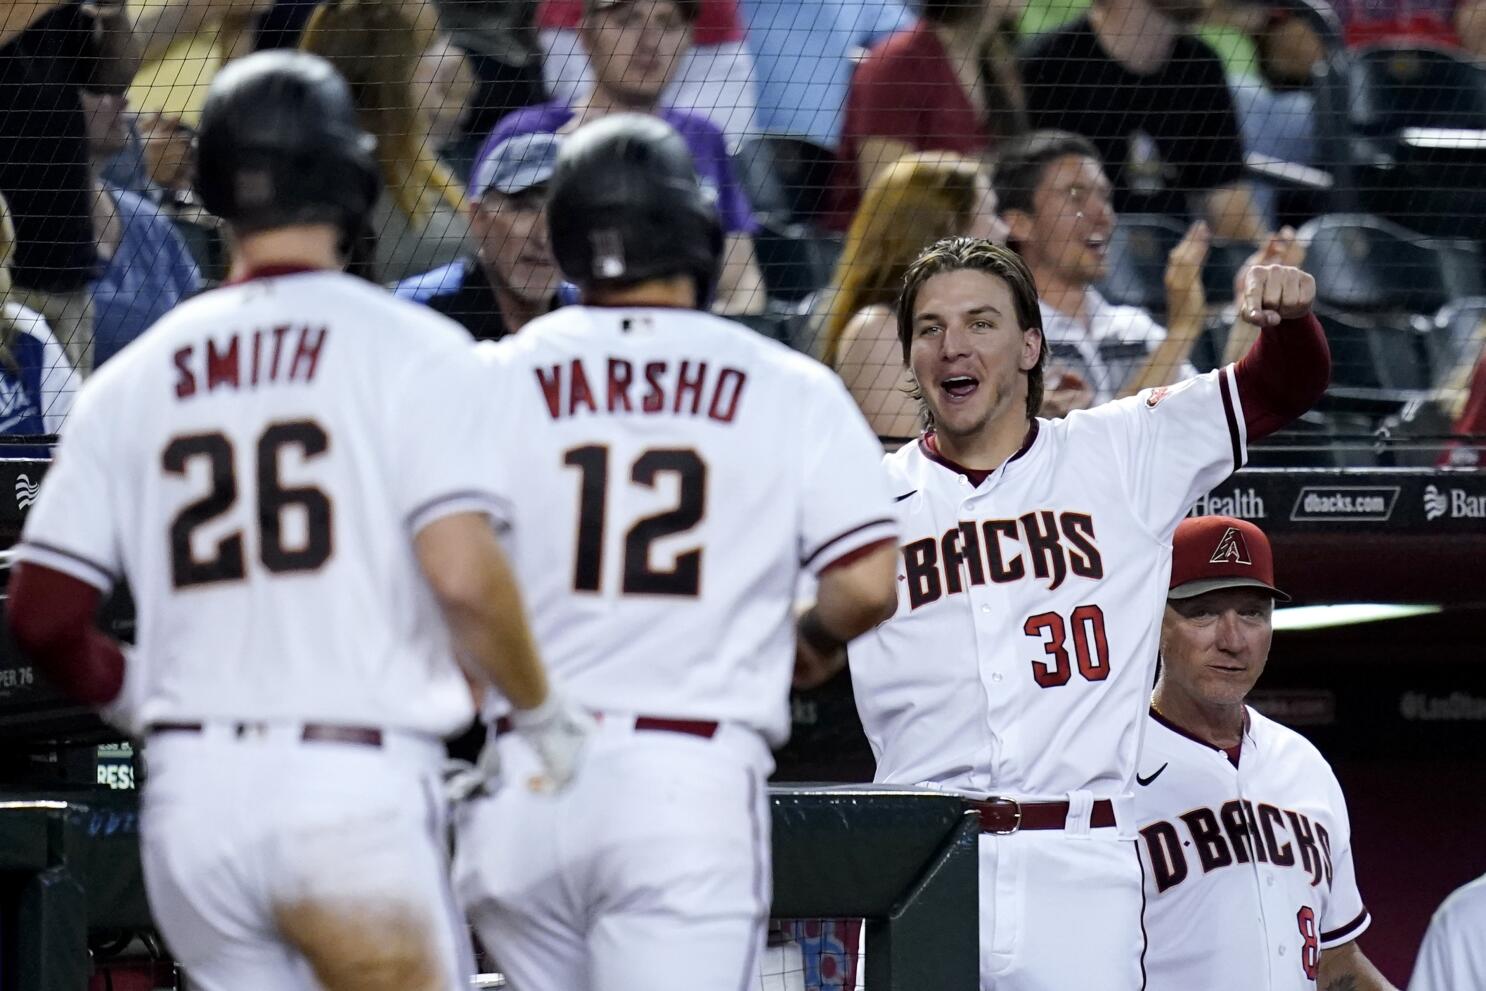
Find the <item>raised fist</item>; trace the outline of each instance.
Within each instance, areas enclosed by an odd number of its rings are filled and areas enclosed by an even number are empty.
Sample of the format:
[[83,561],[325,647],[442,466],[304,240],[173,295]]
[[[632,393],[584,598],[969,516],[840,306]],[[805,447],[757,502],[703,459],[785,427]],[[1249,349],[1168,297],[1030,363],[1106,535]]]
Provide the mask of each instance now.
[[1296,267],[1288,265],[1254,265],[1244,274],[1240,300],[1239,314],[1242,319],[1261,328],[1274,326],[1285,320],[1298,318],[1310,312],[1315,298],[1316,286],[1314,277]]

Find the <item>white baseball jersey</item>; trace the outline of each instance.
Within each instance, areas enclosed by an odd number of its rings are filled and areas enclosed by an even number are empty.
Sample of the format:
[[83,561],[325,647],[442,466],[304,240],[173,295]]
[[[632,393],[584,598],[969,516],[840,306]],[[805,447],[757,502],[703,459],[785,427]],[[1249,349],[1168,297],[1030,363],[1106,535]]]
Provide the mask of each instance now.
[[849,655],[858,709],[878,762],[876,780],[1030,799],[1060,799],[1076,789],[1114,797],[1131,789],[1143,713],[1151,686],[1169,572],[1171,534],[1194,500],[1228,475],[1245,458],[1245,429],[1231,367],[1052,421],[1035,420],[1022,450],[977,485],[922,440],[886,458],[904,536],[896,617],[850,644]]
[[1464,991],[1486,987],[1486,875],[1454,891],[1434,914],[1419,951],[1407,991]]
[[897,536],[880,460],[881,448],[838,378],[824,367],[727,320],[691,310],[567,307],[542,317],[511,338],[480,348],[494,369],[490,456],[502,465],[510,548],[544,658],[571,697],[594,709],[666,717],[738,722],[757,729],[776,745],[788,736],[787,695],[793,660],[792,598],[802,568],[816,572],[854,552]]
[[137,609],[137,648],[129,665],[121,716],[135,731],[155,722],[214,719],[319,721],[447,734],[473,715],[469,693],[454,662],[444,622],[415,558],[411,539],[422,526],[447,513],[491,506],[488,459],[468,456],[488,436],[476,402],[486,384],[467,334],[453,322],[342,273],[301,271],[216,289],[176,308],[87,382],[69,419],[67,432],[24,528],[20,558],[70,574],[105,591],[126,576]]
[[1145,876],[1146,986],[1150,991],[1228,991],[1312,991],[1322,951],[1352,941],[1371,924],[1355,881],[1349,821],[1341,788],[1327,762],[1308,740],[1249,708],[1236,765],[1227,754],[1153,714],[1148,721],[1135,798]]

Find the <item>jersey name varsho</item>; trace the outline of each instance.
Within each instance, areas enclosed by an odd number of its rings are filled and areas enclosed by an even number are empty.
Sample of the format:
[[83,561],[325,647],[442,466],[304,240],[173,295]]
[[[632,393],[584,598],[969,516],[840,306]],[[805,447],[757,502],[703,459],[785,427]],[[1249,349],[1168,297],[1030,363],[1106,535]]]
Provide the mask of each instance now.
[[1189,847],[1204,874],[1237,864],[1247,864],[1256,861],[1282,867],[1296,867],[1310,872],[1312,887],[1333,879],[1330,835],[1324,825],[1294,810],[1283,810],[1269,804],[1234,799],[1217,808],[1199,807],[1178,816],[1192,839],[1190,844],[1184,842],[1181,829],[1172,821],[1157,821],[1139,830],[1147,848],[1157,888],[1163,892],[1187,879],[1191,870],[1183,847]]
[[966,586],[1019,581],[1031,575],[1047,582],[1050,590],[1060,587],[1069,573],[1089,579],[1101,579],[1104,574],[1103,562],[1094,538],[1094,523],[1091,514],[1043,510],[1024,514],[1018,518],[962,522],[939,537],[926,537],[903,545],[910,610],[946,596],[963,592]]
[[327,326],[281,324],[272,328],[233,333],[222,342],[214,338],[177,349],[172,359],[177,372],[175,392],[176,399],[187,399],[197,395],[204,388],[207,394],[221,388],[255,388],[261,384],[306,383],[313,381],[329,332]]
[[638,364],[622,357],[574,359],[567,363],[535,368],[534,373],[552,420],[586,413],[705,416],[717,422],[731,423],[738,412],[748,377],[745,371],[704,361],[681,360],[654,360]]

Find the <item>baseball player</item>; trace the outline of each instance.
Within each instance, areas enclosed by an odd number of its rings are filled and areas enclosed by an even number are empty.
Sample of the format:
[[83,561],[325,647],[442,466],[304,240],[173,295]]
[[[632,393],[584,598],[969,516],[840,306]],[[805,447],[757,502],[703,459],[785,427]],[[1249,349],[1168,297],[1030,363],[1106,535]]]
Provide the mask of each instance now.
[[1321,395],[1329,376],[1329,351],[1310,310],[1315,281],[1295,268],[1260,265],[1245,275],[1245,313],[1265,328],[1247,357],[1235,365],[1054,420],[1037,419],[1046,362],[1035,285],[1024,263],[1012,251],[983,241],[955,237],[930,246],[908,270],[898,308],[900,341],[930,424],[922,438],[886,458],[903,532],[897,615],[849,646],[858,709],[876,757],[878,782],[935,787],[976,798],[982,821],[980,906],[982,987],[1005,989],[1139,988],[1141,980],[1141,881],[1131,805],[1137,751],[1154,665],[1172,532],[1193,501],[1244,462],[1248,444],[1303,412]]
[[1274,585],[1271,545],[1253,523],[1228,517],[1200,517],[1182,521],[1173,537],[1170,585],[1160,639],[1161,671],[1151,703],[1135,788],[1135,808],[1145,869],[1146,991],[1315,991],[1393,991],[1355,942],[1372,921],[1357,889],[1346,803],[1331,767],[1309,741],[1243,704],[1269,657],[1274,601],[1289,598]]
[[1447,898],[1433,916],[1420,948],[1408,991],[1459,991],[1486,987],[1486,876],[1482,876],[1458,889]]
[[766,778],[788,730],[795,588],[804,571],[819,576],[816,603],[797,620],[800,638],[827,652],[886,617],[895,604],[896,527],[876,441],[840,381],[823,366],[706,311],[724,249],[719,223],[679,134],[654,116],[617,115],[586,125],[564,141],[549,187],[551,241],[560,269],[583,293],[583,304],[540,317],[499,344],[482,344],[492,365],[493,460],[499,462],[513,564],[528,596],[537,640],[565,694],[594,712],[599,725],[569,790],[557,795],[527,786],[534,755],[497,717],[492,728],[502,770],[493,792],[459,812],[455,888],[501,969],[521,991],[688,991],[702,984],[733,989],[755,981],[771,899]]
[[[235,249],[231,284],[179,306],[86,383],[23,533],[7,617],[17,640],[66,692],[144,738],[149,777],[142,796],[142,860],[153,917],[195,987],[215,991],[251,988],[452,991],[469,986],[470,956],[443,864],[442,739],[473,717],[473,699],[453,652],[498,683],[556,786],[572,771],[583,728],[549,691],[490,519],[498,478],[468,453],[484,436],[485,425],[473,412],[482,385],[468,335],[448,320],[339,271],[342,246],[372,208],[379,189],[371,139],[357,129],[348,86],[323,59],[282,50],[234,61],[214,78],[201,118],[197,188],[207,208],[230,223]],[[137,645],[128,653],[91,624],[98,600],[126,577],[137,605]]]

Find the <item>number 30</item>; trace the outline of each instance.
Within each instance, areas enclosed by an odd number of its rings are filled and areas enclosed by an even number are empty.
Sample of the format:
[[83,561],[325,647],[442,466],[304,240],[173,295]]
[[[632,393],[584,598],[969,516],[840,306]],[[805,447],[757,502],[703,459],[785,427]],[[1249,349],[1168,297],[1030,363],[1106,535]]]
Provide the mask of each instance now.
[[1110,660],[1103,612],[1096,604],[1086,604],[1074,608],[1067,625],[1059,613],[1048,612],[1028,618],[1024,624],[1024,633],[1028,636],[1043,638],[1042,648],[1050,660],[1036,659],[1031,662],[1035,682],[1044,689],[1066,685],[1073,675],[1066,646],[1067,626],[1071,625],[1077,667],[1083,678],[1091,682],[1105,680],[1110,672]]

